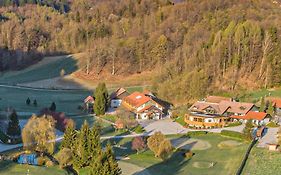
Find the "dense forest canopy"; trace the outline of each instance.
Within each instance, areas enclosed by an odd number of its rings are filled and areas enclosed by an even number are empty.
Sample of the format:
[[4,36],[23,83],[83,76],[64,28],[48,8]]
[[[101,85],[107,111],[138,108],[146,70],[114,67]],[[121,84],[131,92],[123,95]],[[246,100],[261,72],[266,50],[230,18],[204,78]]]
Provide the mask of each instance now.
[[19,66],[24,63],[40,59],[41,55],[46,55],[58,53],[70,53],[87,52],[87,56],[80,59],[80,71],[86,74],[92,73],[98,75],[102,72],[109,72],[113,75],[137,73],[147,71],[154,71],[156,75],[154,89],[159,95],[168,100],[182,101],[201,97],[209,93],[219,91],[232,91],[245,88],[253,88],[270,87],[279,85],[281,80],[280,36],[281,28],[281,5],[279,1],[257,0],[239,0],[235,1],[223,0],[184,0],[180,1],[156,0],[77,0],[73,1],[52,1],[56,4],[65,4],[69,9],[68,13],[49,5],[40,5],[32,3],[19,6],[9,6],[0,8],[0,70],[10,69],[15,65]]

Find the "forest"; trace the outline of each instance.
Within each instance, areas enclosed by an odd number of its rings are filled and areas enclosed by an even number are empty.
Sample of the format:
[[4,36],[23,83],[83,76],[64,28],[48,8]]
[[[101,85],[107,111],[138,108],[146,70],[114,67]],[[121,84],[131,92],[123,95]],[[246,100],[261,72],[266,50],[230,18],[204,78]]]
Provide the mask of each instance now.
[[85,74],[93,74],[102,76],[103,72],[107,72],[113,75],[128,75],[150,71],[154,72],[153,89],[161,97],[167,100],[181,102],[192,99],[196,99],[210,93],[221,92],[230,92],[247,89],[266,88],[279,86],[281,79],[281,55],[280,51],[281,43],[281,5],[280,1],[256,0],[239,0],[235,1],[223,0],[183,0],[179,1],[165,0],[77,0],[73,1],[45,1],[46,5],[33,1],[20,1],[19,6],[1,2],[0,15],[0,71],[12,69],[18,69],[34,63],[41,59],[45,55],[52,55],[84,52],[88,55],[79,60],[79,71]]

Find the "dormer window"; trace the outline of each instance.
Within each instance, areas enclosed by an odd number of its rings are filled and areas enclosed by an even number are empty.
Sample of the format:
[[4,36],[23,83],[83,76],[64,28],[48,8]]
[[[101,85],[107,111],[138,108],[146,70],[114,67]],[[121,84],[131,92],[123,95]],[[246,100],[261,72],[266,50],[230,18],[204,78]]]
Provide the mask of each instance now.
[[245,110],[247,108],[243,106],[240,106],[240,107],[241,110]]

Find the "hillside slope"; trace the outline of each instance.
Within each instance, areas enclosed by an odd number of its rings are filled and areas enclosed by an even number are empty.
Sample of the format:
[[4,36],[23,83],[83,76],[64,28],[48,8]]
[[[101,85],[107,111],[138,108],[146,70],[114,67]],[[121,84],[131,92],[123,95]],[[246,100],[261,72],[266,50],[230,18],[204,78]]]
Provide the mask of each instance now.
[[[278,1],[256,0],[240,0],[236,1],[222,0],[184,0],[174,5],[167,0],[105,0],[98,4],[93,0],[76,0],[70,6],[70,11],[66,14],[60,13],[52,8],[46,7],[29,5],[17,8],[2,7],[1,11],[0,47],[12,50],[21,50],[25,52],[38,52],[42,54],[83,52],[87,54],[77,60],[76,78],[83,78],[91,80],[92,76],[103,78],[110,76],[127,76],[148,71],[153,72],[154,82],[153,90],[157,92],[159,96],[167,100],[183,102],[203,96],[209,93],[228,92],[234,92],[240,90],[279,86],[281,79],[280,37],[281,25],[281,5]],[[15,35],[10,35],[11,31]],[[17,60],[21,60],[20,56]]]

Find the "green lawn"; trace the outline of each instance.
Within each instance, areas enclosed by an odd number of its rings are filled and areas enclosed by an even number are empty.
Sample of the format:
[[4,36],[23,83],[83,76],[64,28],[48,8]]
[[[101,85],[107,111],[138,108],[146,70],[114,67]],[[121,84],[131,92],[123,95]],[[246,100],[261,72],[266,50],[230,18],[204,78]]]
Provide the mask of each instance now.
[[[78,105],[82,104],[85,97],[91,94],[91,92],[85,91],[50,91],[44,90],[40,91],[32,90],[10,88],[0,87],[0,110],[3,110],[8,107],[13,107],[16,111],[37,113],[43,108],[50,106],[52,102],[55,102],[57,107],[57,111],[62,111],[67,113],[76,114],[82,112],[78,109]],[[25,102],[28,97],[31,99],[31,104],[29,107]],[[38,106],[36,107],[32,105],[33,99],[37,99]]]
[[272,90],[267,89],[263,89],[254,91],[249,91],[242,94],[241,94],[239,98],[240,100],[241,101],[254,102],[254,103],[259,101],[261,98],[262,97],[268,96],[277,97],[281,97],[281,88],[277,88],[275,89],[270,89]]
[[180,116],[176,118],[175,121],[176,122],[183,126],[186,126],[186,122],[184,120],[184,116]]
[[258,148],[254,147],[252,150],[250,155],[243,172],[242,174],[249,175],[247,174],[254,175],[267,175],[280,174],[281,170],[280,161],[281,163],[281,156],[280,152],[271,152],[266,149]]
[[[189,160],[184,158],[180,153],[176,153],[167,161],[163,162],[159,159],[154,157],[153,153],[150,151],[146,151],[142,153],[138,154],[131,150],[131,142],[132,138],[119,139],[115,139],[115,143],[123,145],[128,148],[126,149],[114,148],[117,156],[129,155],[130,159],[125,162],[131,163],[137,165],[141,167],[147,168],[151,174],[156,175],[170,174],[181,175],[191,174],[194,175],[218,175],[235,174],[241,162],[246,151],[248,145],[247,143],[243,143],[239,146],[229,148],[221,149],[217,146],[221,141],[231,140],[231,139],[223,137],[217,134],[207,134],[200,136],[194,136],[193,138],[202,140],[207,141],[213,146],[206,150],[200,150],[192,151],[196,154]],[[192,164],[196,162],[214,162],[214,167],[208,168],[195,168]],[[178,135],[175,135],[168,137],[172,139],[178,138],[184,136]]]
[[69,74],[73,72],[78,69],[77,62],[74,58],[66,56],[60,56],[63,58],[45,65],[38,66],[34,68],[28,68],[24,70],[17,72],[10,72],[6,73],[2,76],[0,76],[0,83],[7,83],[11,84],[28,82],[52,78],[59,77],[60,75],[61,70],[64,69],[65,70],[65,74]]
[[16,164],[16,163],[9,161],[0,161],[0,174],[3,175],[23,175],[27,174],[28,170],[30,175],[66,175],[67,173],[67,172],[61,169],[60,170],[58,166],[50,167],[43,167],[27,165]]

